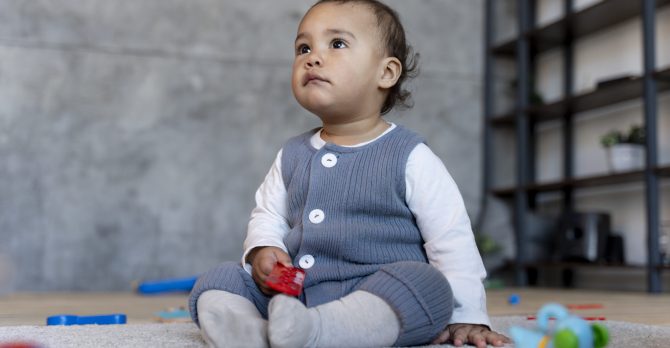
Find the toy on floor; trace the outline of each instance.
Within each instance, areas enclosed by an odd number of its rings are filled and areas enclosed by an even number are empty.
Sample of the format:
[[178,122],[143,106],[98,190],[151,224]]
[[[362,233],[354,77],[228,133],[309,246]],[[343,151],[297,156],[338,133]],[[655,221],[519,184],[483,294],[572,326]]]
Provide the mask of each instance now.
[[41,346],[35,343],[18,341],[16,342],[0,342],[0,348],[41,348]]
[[157,312],[155,314],[159,322],[167,323],[190,322],[192,321],[189,311],[182,307],[177,308],[169,308],[163,311]]
[[141,294],[154,294],[172,292],[190,292],[195,284],[197,277],[187,277],[189,278],[167,279],[163,280],[147,281],[140,283],[137,287],[137,292]]
[[41,346],[35,343],[27,342],[17,341],[15,342],[0,342],[0,348],[41,348]]
[[508,298],[508,303],[511,305],[517,305],[520,303],[521,299],[521,297],[517,294],[511,294]]
[[92,324],[101,325],[122,324],[126,324],[127,319],[125,314],[110,314],[106,315],[84,316],[79,316],[67,314],[60,314],[62,315],[49,316],[47,319],[47,325],[63,325],[67,326],[72,325],[87,325]]
[[[602,316],[586,316],[581,318],[587,321],[605,321],[607,320],[606,317]],[[527,316],[527,320],[535,320],[538,318],[535,316]]]
[[302,290],[305,277],[305,272],[301,269],[294,267],[288,267],[278,262],[266,279],[266,284],[273,289],[291,296],[298,296]]
[[[519,327],[511,327],[510,334],[517,348],[601,348],[606,346],[609,339],[609,335],[607,329],[602,325],[594,323],[590,323],[580,317],[570,314],[566,308],[559,304],[552,303],[544,305],[538,312],[537,319],[537,329],[533,330]],[[549,319],[555,319],[553,329],[549,327]]]

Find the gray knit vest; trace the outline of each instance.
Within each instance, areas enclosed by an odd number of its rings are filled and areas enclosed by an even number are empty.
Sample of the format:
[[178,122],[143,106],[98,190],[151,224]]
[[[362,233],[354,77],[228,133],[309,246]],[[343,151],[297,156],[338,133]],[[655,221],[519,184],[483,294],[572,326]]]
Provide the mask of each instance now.
[[[309,288],[321,284],[328,284],[358,279],[374,273],[384,265],[400,261],[412,261],[427,262],[422,237],[405,199],[405,171],[409,154],[424,139],[405,128],[399,126],[370,144],[358,147],[343,147],[328,143],[318,151],[309,143],[316,130],[312,130],[289,140],[283,148],[281,166],[284,183],[288,193],[288,219],[291,230],[283,240],[296,267],[308,256],[313,261],[306,270],[305,289],[308,305],[310,294]],[[321,287],[320,292],[335,290]]]

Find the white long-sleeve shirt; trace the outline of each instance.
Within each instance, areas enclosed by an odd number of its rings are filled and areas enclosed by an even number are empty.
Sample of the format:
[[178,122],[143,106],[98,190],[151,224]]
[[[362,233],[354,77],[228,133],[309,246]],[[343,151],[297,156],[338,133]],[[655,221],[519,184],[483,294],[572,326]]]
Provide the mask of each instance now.
[[[482,281],[487,275],[475,243],[474,237],[462,197],[455,182],[440,159],[424,144],[418,144],[410,154],[406,166],[406,202],[414,216],[422,236],[429,263],[442,272],[449,281],[455,300],[455,307],[450,323],[465,323],[491,325],[486,310],[486,295]],[[242,263],[247,271],[251,272],[251,266],[245,262],[247,254],[254,248],[264,246],[275,246],[287,252],[283,239],[289,230],[288,220],[287,193],[283,180],[281,169],[281,161],[282,151],[280,150],[268,174],[256,193],[256,206],[252,211],[245,242]],[[326,144],[317,131],[310,140],[312,146],[318,150]],[[385,132],[375,139],[354,146],[362,146],[375,141],[394,129],[396,125],[392,124]]]

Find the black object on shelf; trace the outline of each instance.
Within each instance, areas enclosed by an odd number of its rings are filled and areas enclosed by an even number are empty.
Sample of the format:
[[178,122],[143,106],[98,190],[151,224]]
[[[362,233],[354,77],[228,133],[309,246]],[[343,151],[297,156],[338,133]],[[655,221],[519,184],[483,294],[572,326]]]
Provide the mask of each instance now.
[[616,265],[624,265],[626,261],[625,262],[625,257],[624,240],[622,236],[618,235],[610,234],[608,237],[606,251],[605,256],[605,260],[607,264]]
[[557,237],[557,246],[555,258],[560,261],[591,262],[606,262],[607,241],[610,235],[610,218],[609,214],[601,212],[567,212],[560,220],[560,226]]
[[633,81],[637,79],[639,79],[639,77],[634,75],[624,75],[622,76],[618,76],[601,80],[599,80],[596,84],[596,88],[599,89],[606,88],[609,86],[611,86],[627,82],[628,81]]

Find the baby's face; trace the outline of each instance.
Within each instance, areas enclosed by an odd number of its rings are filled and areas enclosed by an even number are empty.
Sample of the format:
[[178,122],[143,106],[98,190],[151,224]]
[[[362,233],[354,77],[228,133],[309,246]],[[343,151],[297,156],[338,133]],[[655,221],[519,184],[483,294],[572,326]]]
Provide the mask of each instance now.
[[383,71],[382,64],[383,58],[376,17],[369,7],[359,4],[323,3],[311,9],[304,17],[299,27],[295,43],[295,58],[293,67],[292,88],[297,101],[308,110],[322,118],[328,117],[330,121],[344,121],[341,117],[356,117],[364,109],[379,108],[379,90],[378,83]]

